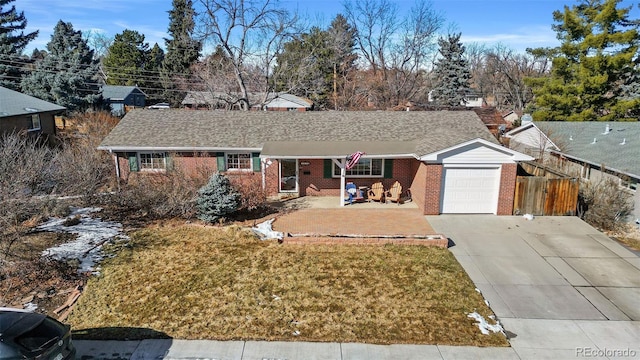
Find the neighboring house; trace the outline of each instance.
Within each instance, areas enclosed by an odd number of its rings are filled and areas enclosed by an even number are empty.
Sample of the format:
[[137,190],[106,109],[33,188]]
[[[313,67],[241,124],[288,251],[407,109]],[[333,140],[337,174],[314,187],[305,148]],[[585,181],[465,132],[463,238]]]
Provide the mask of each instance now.
[[[640,122],[530,122],[505,134],[510,138],[510,148],[532,155],[537,154],[536,158],[542,157],[544,161],[561,169],[567,174],[577,176],[590,181],[598,181],[604,178],[612,178],[634,195],[635,203],[635,218],[640,217],[640,193],[637,188],[640,181]],[[543,156],[542,152],[551,156]]]
[[141,108],[145,107],[146,98],[146,94],[136,86],[102,85],[101,94],[106,104],[110,105],[111,113],[115,116],[123,116],[129,109],[136,108]]
[[[464,97],[464,100],[459,105],[472,108],[478,107],[482,107],[488,104],[484,100],[480,93],[477,93],[473,90],[469,90]],[[435,102],[432,94],[433,90],[428,92],[428,102]]]
[[501,115],[503,119],[503,120],[509,124],[512,124],[518,120],[519,120],[519,116],[515,111],[511,110]]
[[[258,112],[169,110],[165,111],[133,110],[125,116],[100,145],[98,149],[110,151],[115,158],[117,177],[127,180],[133,172],[150,173],[180,169],[189,173],[204,167],[210,171],[222,171],[232,177],[238,176],[260,183],[271,196],[284,193],[302,196],[344,196],[345,181],[351,181],[360,186],[369,186],[381,181],[387,189],[397,180],[406,189],[410,189],[413,200],[424,214],[457,213],[486,213],[504,215],[512,215],[517,166],[518,161],[533,160],[528,156],[501,146],[473,111],[439,111],[411,112],[401,111],[349,112]],[[365,153],[351,170],[345,170],[346,157],[358,151]]]
[[[220,92],[202,91],[188,91],[182,103],[183,107],[191,109],[201,109],[212,110],[216,109],[227,110],[237,110],[241,107],[237,101],[239,95]],[[282,111],[309,111],[313,109],[313,102],[307,99],[285,93],[269,93],[265,105],[253,105],[251,110]],[[250,104],[261,104],[264,98],[264,93],[250,94]]]
[[550,154],[550,150],[559,150],[558,146],[548,137],[546,132],[541,130],[533,122],[529,122],[511,130],[503,136],[507,140],[509,148],[531,156],[544,163],[545,157]]
[[511,125],[504,120],[498,110],[494,107],[477,107],[472,109],[480,118],[487,128],[499,139],[507,130]]
[[62,113],[66,108],[49,102],[2,87],[0,87],[0,133],[25,132],[30,135],[36,136],[40,135],[47,137],[55,135],[56,131],[55,122],[55,115]]

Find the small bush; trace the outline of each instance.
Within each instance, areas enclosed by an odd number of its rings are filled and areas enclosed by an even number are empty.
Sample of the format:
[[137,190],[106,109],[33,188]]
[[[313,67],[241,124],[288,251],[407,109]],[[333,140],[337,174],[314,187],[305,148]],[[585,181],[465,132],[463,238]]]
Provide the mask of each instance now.
[[195,200],[197,196],[197,191],[203,183],[185,176],[180,171],[162,174],[146,174],[130,179],[128,184],[123,185],[122,190],[108,197],[109,204],[123,212],[134,213],[152,219],[157,219],[171,217],[180,217],[188,219],[195,217]]
[[633,209],[633,204],[632,195],[618,186],[617,182],[612,179],[608,179],[596,182],[588,181],[581,183],[578,202],[578,215],[584,220],[591,225],[602,230],[617,230],[625,223],[627,218],[631,213]]
[[234,189],[227,177],[218,173],[214,173],[207,184],[198,191],[199,196],[197,202],[198,218],[203,221],[210,223],[214,223],[238,210],[241,204],[240,194]]
[[254,176],[239,175],[234,177],[231,181],[236,192],[240,193],[240,205],[238,209],[239,211],[252,212],[267,207],[267,192],[263,189],[260,181],[256,181]]

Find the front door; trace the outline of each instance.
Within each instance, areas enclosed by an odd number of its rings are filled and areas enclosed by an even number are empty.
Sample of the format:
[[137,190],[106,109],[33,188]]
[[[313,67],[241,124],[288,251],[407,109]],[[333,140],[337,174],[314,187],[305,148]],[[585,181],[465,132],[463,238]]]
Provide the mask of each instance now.
[[280,167],[280,192],[297,192],[298,186],[298,172],[297,159],[282,159],[279,161]]

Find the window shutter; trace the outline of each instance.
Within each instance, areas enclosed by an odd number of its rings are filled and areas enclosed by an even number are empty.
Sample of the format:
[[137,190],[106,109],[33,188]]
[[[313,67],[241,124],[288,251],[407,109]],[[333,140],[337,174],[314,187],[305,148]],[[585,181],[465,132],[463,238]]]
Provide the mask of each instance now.
[[333,161],[330,159],[324,159],[324,173],[323,177],[326,178],[332,178],[333,170]]
[[129,164],[130,170],[131,172],[135,172],[139,171],[137,156],[137,154],[135,153],[127,153]]
[[255,153],[251,153],[251,155],[253,163],[253,171],[256,172],[260,172],[261,170],[260,157],[259,159],[260,153],[256,152]]
[[393,178],[393,159],[384,159],[384,178]]
[[225,164],[226,164],[225,157],[225,153],[221,152],[217,152],[216,154],[217,160],[217,170],[220,172],[226,171]]

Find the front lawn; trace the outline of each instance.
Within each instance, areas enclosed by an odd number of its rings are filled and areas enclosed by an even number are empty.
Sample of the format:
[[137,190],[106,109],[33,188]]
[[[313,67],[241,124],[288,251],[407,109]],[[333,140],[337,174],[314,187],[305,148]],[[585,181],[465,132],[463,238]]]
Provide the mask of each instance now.
[[482,335],[475,322],[466,315],[476,310],[486,318],[492,313],[464,271],[448,250],[434,247],[392,245],[378,246],[352,245],[290,245],[259,241],[246,231],[235,227],[217,228],[187,225],[148,228],[133,234],[128,247],[119,251],[117,256],[103,264],[100,276],[91,279],[68,321],[74,328],[76,338],[135,338],[153,335],[184,339],[317,341],[469,345],[484,346],[509,346],[503,334]]

